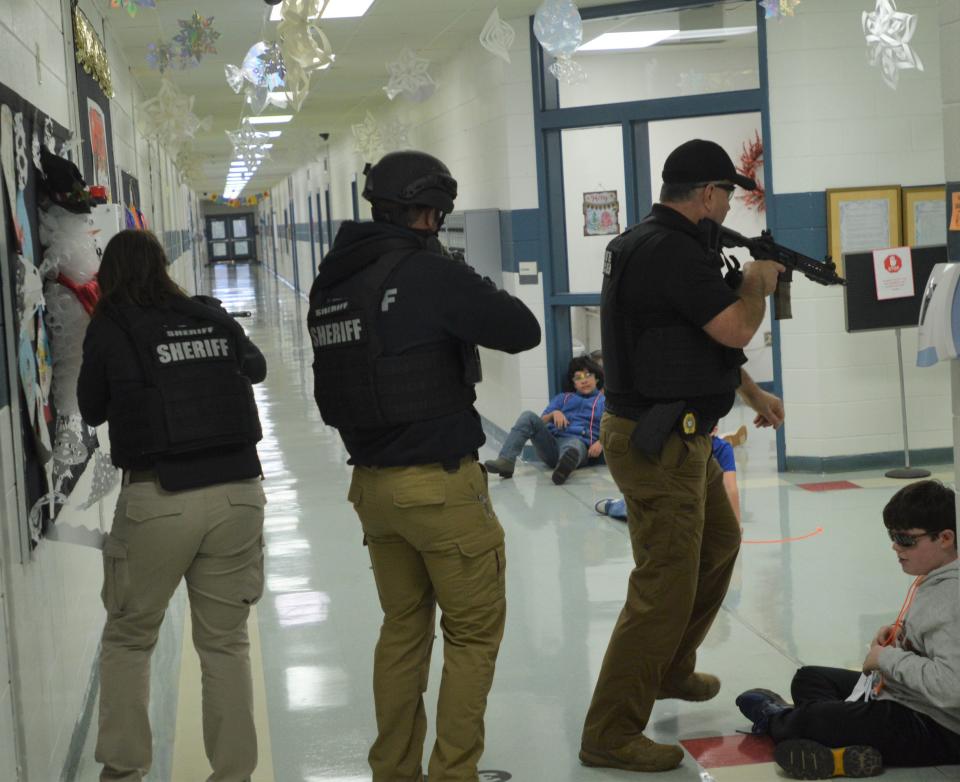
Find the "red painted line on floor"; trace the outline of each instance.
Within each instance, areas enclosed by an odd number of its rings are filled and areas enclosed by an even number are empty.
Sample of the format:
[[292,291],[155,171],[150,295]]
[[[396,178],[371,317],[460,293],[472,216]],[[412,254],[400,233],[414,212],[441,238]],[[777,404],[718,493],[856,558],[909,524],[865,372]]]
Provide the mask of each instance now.
[[731,736],[721,736],[682,740],[680,742],[702,767],[710,768],[748,765],[773,762],[774,742],[767,736],[759,736],[738,734]]
[[800,488],[813,492],[818,492],[853,489],[858,489],[863,487],[849,481],[843,480],[842,481],[820,482],[795,484]]
[[825,528],[817,527],[815,530],[805,535],[794,537],[780,539],[764,540],[747,540],[745,539],[740,542],[743,544],[778,544],[801,541],[808,539],[823,533]]

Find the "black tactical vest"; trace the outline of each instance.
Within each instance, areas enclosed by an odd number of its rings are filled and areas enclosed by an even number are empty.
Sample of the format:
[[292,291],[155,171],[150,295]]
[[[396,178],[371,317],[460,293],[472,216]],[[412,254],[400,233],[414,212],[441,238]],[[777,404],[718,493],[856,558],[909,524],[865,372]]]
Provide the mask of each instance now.
[[251,383],[240,371],[242,360],[242,334],[238,325],[226,313],[191,299],[172,299],[163,308],[147,309],[132,308],[110,309],[109,316],[123,328],[133,343],[145,380],[145,387],[109,401],[108,416],[111,447],[115,458],[185,454],[223,446],[252,445],[259,441],[262,435]]
[[688,400],[692,398],[732,392],[740,385],[740,368],[747,360],[742,350],[726,347],[715,341],[701,328],[686,321],[678,314],[675,321],[649,323],[643,313],[631,311],[620,303],[618,295],[624,271],[630,263],[639,263],[657,255],[657,246],[672,233],[670,229],[651,216],[610,242],[605,253],[601,299],[601,336],[604,361],[605,389],[611,401],[617,400],[622,405],[642,406],[652,400]]
[[385,305],[385,282],[396,267],[420,249],[392,250],[348,277],[327,288],[313,285],[307,322],[314,353],[314,396],[324,422],[338,428],[373,428],[406,424],[436,418],[469,409],[475,399],[473,385],[480,380],[479,357],[475,347],[452,341],[438,343],[425,350],[385,357],[377,325],[378,314]]

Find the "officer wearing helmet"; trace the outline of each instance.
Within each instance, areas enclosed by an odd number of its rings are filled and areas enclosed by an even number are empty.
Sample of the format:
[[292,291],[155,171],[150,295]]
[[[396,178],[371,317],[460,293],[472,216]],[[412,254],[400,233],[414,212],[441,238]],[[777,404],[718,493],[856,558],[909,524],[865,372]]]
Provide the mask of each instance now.
[[430,780],[478,780],[477,764],[483,749],[483,718],[506,616],[504,534],[489,500],[486,475],[476,456],[485,439],[474,403],[480,372],[477,345],[514,354],[535,347],[540,341],[540,326],[527,306],[446,253],[436,237],[446,215],[453,210],[458,184],[442,161],[419,151],[389,153],[367,171],[363,195],[372,205],[373,223],[343,223],[311,289],[308,328],[314,352],[315,398],[325,423],[338,428],[354,470],[348,496],[360,518],[384,616],[375,655],[373,682],[378,734],[368,756],[374,782],[421,779],[426,720],[423,700],[435,630],[435,607],[441,608],[445,663],[437,709],[436,743],[429,761]]

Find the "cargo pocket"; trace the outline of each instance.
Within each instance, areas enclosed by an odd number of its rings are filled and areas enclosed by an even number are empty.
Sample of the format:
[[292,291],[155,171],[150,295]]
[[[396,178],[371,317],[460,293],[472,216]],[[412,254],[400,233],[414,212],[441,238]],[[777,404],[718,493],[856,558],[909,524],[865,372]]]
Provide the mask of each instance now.
[[122,614],[126,607],[127,594],[129,587],[129,573],[127,557],[128,551],[126,543],[109,534],[104,538],[103,559],[104,579],[101,594],[101,598],[108,615]]
[[504,599],[506,563],[505,549],[502,534],[498,536],[492,535],[456,543],[456,549],[460,557],[460,572],[454,577],[463,599],[474,605],[487,605]]
[[605,437],[601,437],[604,451],[617,455],[622,455],[629,452],[631,445],[629,437],[627,435],[617,432],[608,432]]

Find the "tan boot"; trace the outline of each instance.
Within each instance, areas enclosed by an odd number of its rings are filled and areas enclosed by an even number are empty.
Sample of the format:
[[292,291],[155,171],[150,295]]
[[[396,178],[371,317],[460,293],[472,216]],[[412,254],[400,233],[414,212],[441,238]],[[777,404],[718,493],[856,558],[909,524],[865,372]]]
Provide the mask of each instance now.
[[694,673],[685,681],[678,683],[663,683],[657,696],[658,700],[670,698],[698,702],[710,700],[718,694],[721,686],[720,680],[714,675],[703,673]]
[[684,756],[684,751],[680,746],[656,743],[645,736],[641,735],[627,744],[614,750],[596,750],[582,747],[579,756],[580,760],[585,766],[614,768],[642,772],[670,771],[680,765]]

